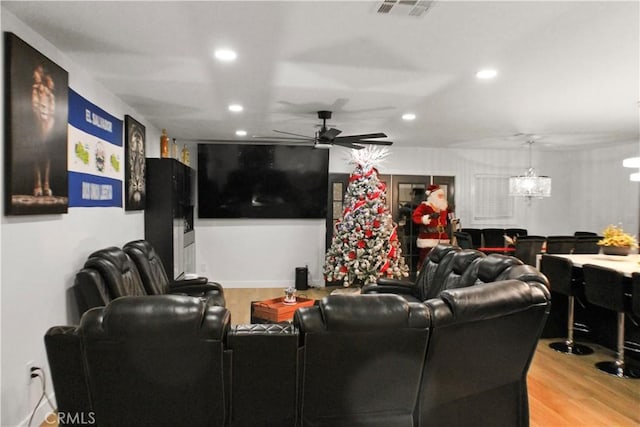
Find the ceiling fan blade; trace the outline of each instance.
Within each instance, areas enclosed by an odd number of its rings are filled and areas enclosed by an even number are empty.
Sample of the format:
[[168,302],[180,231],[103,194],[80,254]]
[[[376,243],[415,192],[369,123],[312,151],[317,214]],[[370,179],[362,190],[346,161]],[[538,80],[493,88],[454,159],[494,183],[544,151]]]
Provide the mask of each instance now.
[[383,141],[365,140],[356,140],[358,141],[353,141],[359,144],[380,145],[382,145],[389,146],[393,144],[393,141]]
[[323,138],[330,140],[334,140],[342,131],[335,128],[331,128],[321,134],[320,137]]
[[[227,144],[250,145],[254,144],[257,145],[262,145],[266,144],[271,145],[275,144],[277,141],[272,140],[268,139],[227,139],[185,139],[177,138],[177,141],[182,142],[204,143],[217,144]],[[292,140],[280,138],[282,139],[278,140],[282,143],[278,145],[311,145],[315,141],[311,139],[305,140]]]
[[350,142],[340,141],[334,141],[333,144],[336,145],[352,149],[361,149],[366,148],[363,146],[354,144]]
[[353,141],[361,139],[382,138],[386,138],[387,136],[386,134],[382,133],[373,133],[369,134],[366,134],[350,135],[338,137],[337,139]]
[[275,130],[272,131],[283,134],[291,135],[301,137],[308,139],[313,139],[313,137],[310,137],[306,135],[302,135],[300,134],[283,131]]
[[266,136],[252,136],[252,139],[272,140],[277,141],[284,141],[282,140],[291,141],[314,141],[314,138],[308,137],[288,137]]

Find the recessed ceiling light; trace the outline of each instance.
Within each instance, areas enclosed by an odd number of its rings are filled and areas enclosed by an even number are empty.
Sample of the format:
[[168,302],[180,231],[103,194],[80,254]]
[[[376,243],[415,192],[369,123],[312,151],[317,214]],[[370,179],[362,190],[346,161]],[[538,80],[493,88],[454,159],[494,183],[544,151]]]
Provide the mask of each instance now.
[[235,112],[239,112],[243,111],[243,106],[238,104],[232,104],[228,106],[229,111]]
[[238,130],[235,132],[236,136],[240,136],[242,137],[247,135],[247,132],[244,130]]
[[476,77],[480,79],[491,79],[496,77],[497,75],[497,71],[493,69],[483,69],[485,70],[481,70],[476,73]]
[[415,119],[416,117],[417,116],[413,113],[406,113],[402,115],[402,119],[406,121],[410,121]]
[[627,158],[623,160],[623,167],[632,168],[640,168],[640,157],[633,157],[631,158]]
[[630,181],[639,182],[640,182],[640,172],[638,172],[630,174]]
[[234,60],[238,57],[237,56],[236,52],[230,49],[219,49],[214,52],[214,54],[215,58],[222,61],[229,62]]

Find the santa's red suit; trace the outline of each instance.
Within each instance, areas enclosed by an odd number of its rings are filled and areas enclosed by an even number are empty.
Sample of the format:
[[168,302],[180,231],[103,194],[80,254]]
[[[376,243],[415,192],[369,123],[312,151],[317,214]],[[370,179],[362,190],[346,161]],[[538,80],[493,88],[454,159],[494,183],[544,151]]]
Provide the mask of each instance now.
[[448,207],[444,192],[439,186],[432,185],[427,188],[428,199],[422,203],[413,211],[412,218],[413,222],[420,225],[420,229],[417,241],[417,245],[420,250],[418,269],[420,269],[429,251],[439,243],[449,243],[450,240],[446,230],[448,215]]

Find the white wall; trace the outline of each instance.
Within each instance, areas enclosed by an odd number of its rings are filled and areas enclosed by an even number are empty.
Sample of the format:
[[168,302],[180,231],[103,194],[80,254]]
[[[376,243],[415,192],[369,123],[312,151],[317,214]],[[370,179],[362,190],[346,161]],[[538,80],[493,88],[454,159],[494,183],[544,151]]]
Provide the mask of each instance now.
[[[638,144],[634,142],[619,146],[579,151],[534,151],[532,163],[539,174],[552,176],[552,198],[532,200],[529,206],[522,198],[515,201],[513,219],[503,223],[488,223],[474,222],[472,215],[475,174],[494,174],[508,176],[523,173],[528,165],[527,149],[517,150],[423,149],[393,147],[388,157],[378,170],[383,174],[424,175],[447,175],[456,177],[456,212],[465,227],[520,226],[537,235],[572,234],[575,230],[600,231],[610,223],[621,223],[629,233],[638,233],[638,213],[640,184],[628,181],[630,170],[621,167],[622,159],[638,155]],[[293,284],[295,267],[309,265],[312,286],[323,286],[322,269],[324,258],[325,220],[196,220],[197,243],[196,248],[196,265],[198,272],[229,287],[261,286],[266,287],[285,287]],[[330,155],[330,172],[349,173],[354,169],[346,160],[347,151],[340,148],[332,148]]]
[[[76,323],[75,304],[70,297],[69,289],[72,285],[75,272],[79,269],[90,252],[108,246],[120,246],[130,240],[144,238],[144,216],[142,211],[126,212],[121,208],[70,208],[68,215],[4,216],[4,205],[2,211],[1,246],[1,355],[2,380],[1,385],[1,426],[25,425],[39,397],[40,384],[37,380],[28,385],[26,365],[30,360],[47,369],[48,391],[53,393],[43,342],[44,333],[52,326]],[[102,87],[53,46],[3,8],[1,19],[1,31],[11,31],[69,72],[69,86],[111,114],[123,119],[125,114],[130,114],[147,126],[147,139],[159,140],[159,131],[149,126],[142,117]],[[45,403],[34,420],[41,422],[47,409]],[[4,150],[0,150],[0,165],[4,164]],[[4,147],[4,130],[2,134]]]

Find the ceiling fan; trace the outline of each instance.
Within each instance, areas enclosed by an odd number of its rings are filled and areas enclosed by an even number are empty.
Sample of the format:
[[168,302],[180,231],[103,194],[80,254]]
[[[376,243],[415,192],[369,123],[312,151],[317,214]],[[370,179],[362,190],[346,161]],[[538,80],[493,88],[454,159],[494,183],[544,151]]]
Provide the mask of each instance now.
[[317,112],[318,118],[322,120],[322,124],[320,128],[313,137],[279,130],[274,130],[274,132],[292,136],[286,137],[255,137],[263,140],[267,139],[272,140],[283,140],[301,142],[312,142],[315,148],[328,148],[333,145],[336,145],[352,149],[364,149],[364,144],[381,145],[392,145],[392,141],[378,141],[372,139],[383,138],[387,138],[386,134],[380,132],[376,133],[341,136],[342,130],[334,128],[327,128],[326,121],[332,117],[332,111],[322,110]]

